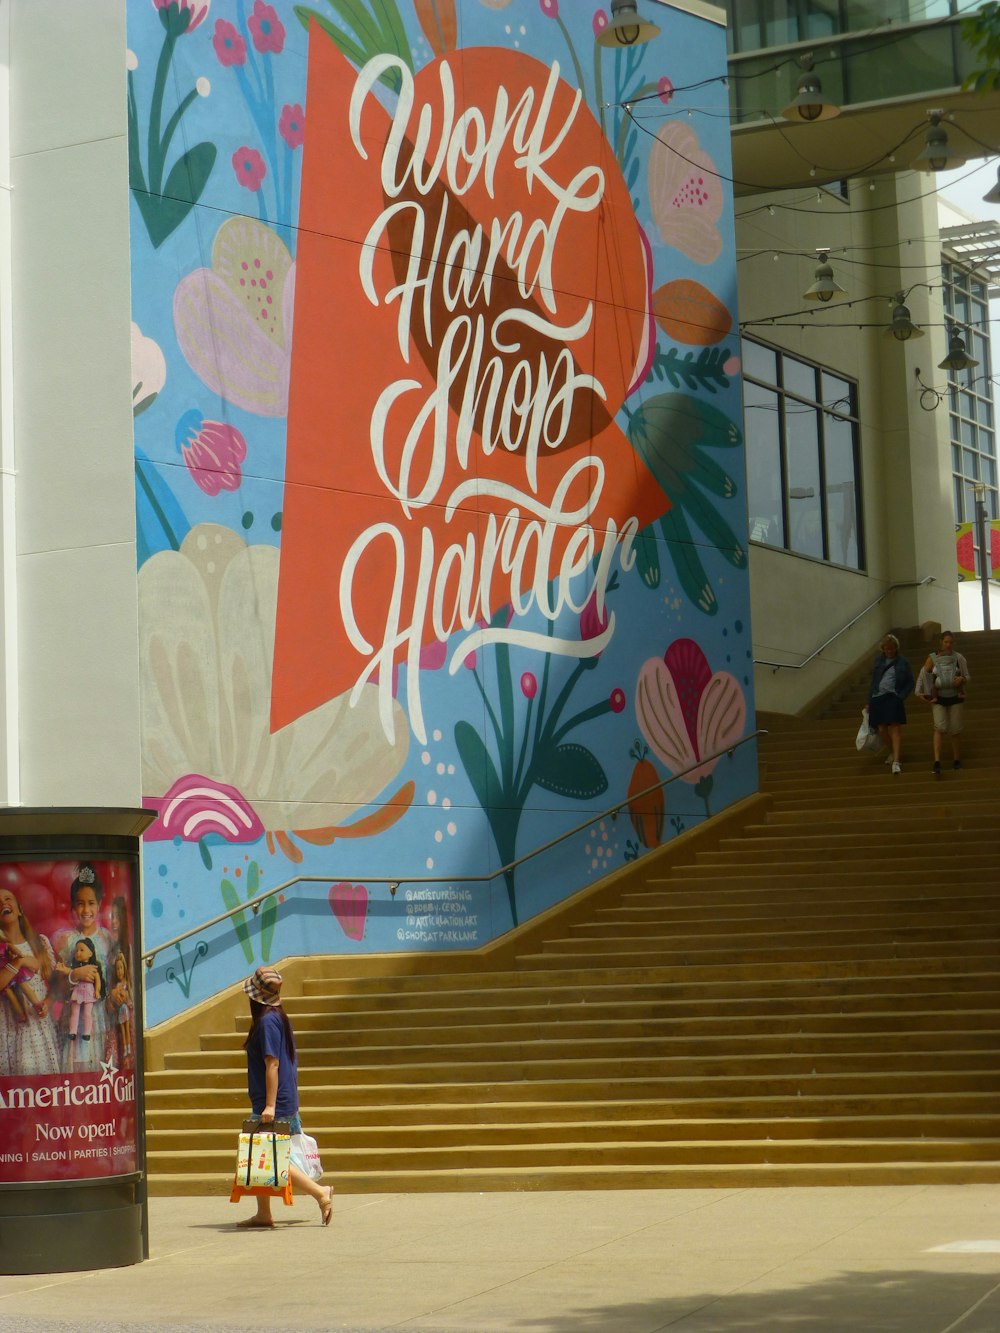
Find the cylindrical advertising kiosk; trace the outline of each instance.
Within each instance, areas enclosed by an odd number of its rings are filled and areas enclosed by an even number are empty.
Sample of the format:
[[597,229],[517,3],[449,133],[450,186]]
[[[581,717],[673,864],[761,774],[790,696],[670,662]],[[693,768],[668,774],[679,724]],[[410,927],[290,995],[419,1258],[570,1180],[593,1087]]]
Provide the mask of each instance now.
[[12,809],[0,811],[0,1274],[62,1272],[123,1266],[149,1257],[144,1133],[140,949],[139,835],[154,816],[137,809]]

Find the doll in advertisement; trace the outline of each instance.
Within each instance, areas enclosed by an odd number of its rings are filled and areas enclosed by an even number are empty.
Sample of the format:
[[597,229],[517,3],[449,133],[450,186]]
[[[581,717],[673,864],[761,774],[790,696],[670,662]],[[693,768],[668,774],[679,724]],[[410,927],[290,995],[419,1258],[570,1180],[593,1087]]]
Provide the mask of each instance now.
[[[63,1073],[99,1072],[102,1063],[115,1056],[115,1039],[106,981],[110,974],[109,961],[115,949],[114,935],[98,921],[104,890],[94,865],[82,862],[70,886],[70,906],[74,928],[60,933],[57,939],[58,970],[60,974],[64,1004],[60,1022],[63,1034]],[[103,994],[90,1004],[91,1041],[74,1040],[76,1029],[71,1030],[74,988],[77,982],[89,982],[95,989],[100,985]],[[77,957],[77,946],[83,940],[88,941],[93,953],[93,961],[80,962]]]
[[120,1067],[131,1063],[134,1046],[134,1039],[131,952],[127,905],[124,896],[118,895],[113,900],[111,910],[112,933],[115,939],[115,949],[111,963],[109,1002],[114,1013]]
[[[94,1027],[93,1011],[96,1004],[106,998],[106,987],[102,968],[97,956],[93,940],[82,936],[74,946],[73,967],[66,972],[76,971],[77,980],[71,980],[72,992],[69,1007],[67,1034],[70,1041],[76,1041],[79,1035],[84,1043],[91,1041]],[[96,976],[92,981],[90,975],[96,968]],[[83,1032],[79,1033],[81,1013]]]
[[20,964],[17,953],[11,949],[4,935],[0,931],[0,971],[8,971],[13,974],[2,993],[3,999],[13,1011],[16,1019],[22,1022],[27,1021],[26,1012],[26,1000],[22,989],[23,985],[31,980],[33,974],[28,968]]
[[115,1004],[115,1018],[120,1060],[122,1066],[131,1063],[133,1048],[133,1030],[131,988],[126,955],[120,952],[115,957],[114,988],[118,998]]
[[[14,891],[4,887],[0,892],[0,926],[7,955],[6,965],[0,971],[0,1076],[17,1076],[59,1073],[61,1065],[57,1032],[49,1003],[49,986],[55,974],[56,960],[52,945],[46,936],[37,932],[28,920]],[[15,983],[20,987],[19,1011],[4,998]]]

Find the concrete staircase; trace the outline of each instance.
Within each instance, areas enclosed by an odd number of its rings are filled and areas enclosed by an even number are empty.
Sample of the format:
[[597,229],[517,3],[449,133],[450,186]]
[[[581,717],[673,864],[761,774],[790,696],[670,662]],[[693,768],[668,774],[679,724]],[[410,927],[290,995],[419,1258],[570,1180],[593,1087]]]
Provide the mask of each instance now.
[[[689,834],[508,943],[475,958],[369,961],[367,975],[334,958],[289,967],[288,1004],[299,1042],[302,1113],[341,1192],[1000,1181],[1000,904],[996,890],[1000,769],[1000,635],[969,634],[960,639],[972,670],[964,771],[933,780],[929,708],[912,701],[901,777],[852,746],[866,687],[861,683],[820,720],[775,719],[761,750],[763,796],[699,835]],[[199,1049],[152,1052],[146,1095],[152,1189],[163,1194],[225,1189],[245,1100],[244,1006],[230,1001],[224,1020],[204,1021]],[[927,646],[910,639],[903,645],[915,667]]]

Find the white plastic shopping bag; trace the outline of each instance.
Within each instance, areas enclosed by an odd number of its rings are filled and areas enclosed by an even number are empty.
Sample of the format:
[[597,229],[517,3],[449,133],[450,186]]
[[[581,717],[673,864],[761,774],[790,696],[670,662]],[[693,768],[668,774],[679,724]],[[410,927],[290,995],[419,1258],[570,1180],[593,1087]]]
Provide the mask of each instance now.
[[856,749],[863,753],[877,754],[883,748],[877,729],[870,727],[867,709],[862,712],[862,720],[856,738]]
[[316,1140],[307,1134],[301,1133],[291,1136],[290,1157],[291,1164],[315,1181],[321,1180],[323,1173],[323,1169]]

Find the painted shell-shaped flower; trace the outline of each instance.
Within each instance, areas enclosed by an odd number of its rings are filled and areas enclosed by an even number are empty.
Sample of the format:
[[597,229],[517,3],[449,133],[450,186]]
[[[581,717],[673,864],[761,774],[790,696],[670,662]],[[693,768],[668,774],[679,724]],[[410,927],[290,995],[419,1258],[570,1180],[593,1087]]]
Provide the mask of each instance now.
[[148,841],[166,840],[178,837],[185,841],[198,841],[209,836],[236,843],[257,841],[264,833],[264,825],[239,791],[227,784],[214,781],[199,774],[188,774],[177,780],[161,798],[145,798],[147,808],[158,810],[158,819],[145,831],[144,838]]
[[193,480],[207,495],[214,496],[221,490],[235,491],[240,485],[242,473],[241,465],[247,454],[246,439],[237,428],[226,423],[204,420],[198,409],[191,409],[182,416],[176,428],[175,439]]
[[679,250],[698,264],[712,263],[721,254],[722,240],[718,227],[723,201],[721,185],[714,161],[700,149],[697,133],[688,125],[680,122],[671,122],[660,127],[650,151],[648,171],[648,189],[654,219],[664,242]]
[[[197,831],[199,824],[195,802],[240,824],[239,809],[258,821],[246,835],[263,828],[288,852],[285,831],[322,831],[307,841],[330,842],[339,837],[373,833],[396,820],[409,803],[401,792],[360,821],[357,814],[396,777],[406,760],[409,732],[401,707],[395,703],[395,742],[388,742],[379,719],[379,691],[366,685],[353,709],[345,693],[273,733],[270,729],[271,680],[279,555],[275,547],[246,544],[236,532],[216,524],[194,526],[178,550],[160,551],[145,562],[139,572],[140,661],[143,750],[142,791],[162,809],[172,799]],[[211,800],[207,788],[223,794]]]
[[678,639],[669,647],[663,659],[655,658],[647,661],[640,670],[636,693],[636,710],[640,727],[653,752],[672,773],[681,775],[683,781],[693,785],[712,771],[718,760],[697,766],[697,761],[704,755],[716,754],[743,736],[745,721],[745,699],[739,684],[731,674],[722,672],[713,673],[701,647],[691,639]]
[[253,218],[233,217],[221,225],[212,248],[212,268],[199,268],[181,281],[174,295],[174,325],[182,352],[196,374],[210,389],[238,407],[261,416],[278,417],[287,415],[295,267],[287,247],[271,229]]

